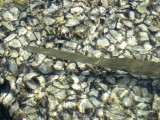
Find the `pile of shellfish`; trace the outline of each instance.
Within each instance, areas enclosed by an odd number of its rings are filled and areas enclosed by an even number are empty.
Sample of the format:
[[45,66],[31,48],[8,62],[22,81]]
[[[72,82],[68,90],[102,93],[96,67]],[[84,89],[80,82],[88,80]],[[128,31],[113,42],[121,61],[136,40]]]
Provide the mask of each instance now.
[[[58,59],[56,57],[33,53],[23,50],[23,46],[33,46],[47,48],[53,48],[70,52],[76,52],[88,56],[92,56],[100,58],[130,58],[160,62],[160,54],[159,50],[160,44],[160,0],[150,0],[62,0],[32,0],[28,1],[22,0],[0,0],[0,104],[8,110],[9,116],[14,120],[54,120],[52,119],[60,120],[64,119],[69,120],[77,119],[94,120],[104,119],[115,120],[134,120],[160,119],[160,97],[159,93],[160,87],[160,79],[157,77],[150,77],[134,75],[130,74],[125,71],[116,70],[116,71],[78,62],[69,61]],[[0,115],[3,115],[3,111],[0,110]]]

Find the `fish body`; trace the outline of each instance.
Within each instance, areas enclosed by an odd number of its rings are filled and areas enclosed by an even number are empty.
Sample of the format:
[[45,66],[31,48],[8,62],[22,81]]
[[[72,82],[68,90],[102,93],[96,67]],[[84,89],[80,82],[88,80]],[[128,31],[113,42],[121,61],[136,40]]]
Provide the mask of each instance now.
[[77,53],[73,53],[65,51],[56,50],[56,49],[45,48],[41,48],[30,46],[24,46],[23,49],[30,52],[41,54],[52,56],[65,60],[69,60],[71,61],[87,63],[102,67],[106,67],[111,69],[114,70],[124,70],[138,75],[155,76],[159,76],[160,74],[160,64],[159,62],[145,61],[134,59],[128,58],[124,58],[110,59],[102,58],[90,57],[82,55]]

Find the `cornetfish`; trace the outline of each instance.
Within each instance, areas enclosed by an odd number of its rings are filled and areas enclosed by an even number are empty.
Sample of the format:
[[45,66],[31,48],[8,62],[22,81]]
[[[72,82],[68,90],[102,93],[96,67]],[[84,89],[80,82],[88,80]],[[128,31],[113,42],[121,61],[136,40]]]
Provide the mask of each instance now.
[[122,58],[110,59],[102,58],[90,57],[77,53],[73,53],[65,51],[62,51],[54,49],[46,48],[42,48],[30,46],[24,46],[23,49],[30,52],[41,54],[52,56],[65,60],[69,60],[71,61],[87,63],[102,67],[106,67],[111,69],[112,70],[124,70],[134,74],[140,75],[153,76],[160,76],[160,63],[158,62],[154,62],[145,60],[145,61],[129,58]]

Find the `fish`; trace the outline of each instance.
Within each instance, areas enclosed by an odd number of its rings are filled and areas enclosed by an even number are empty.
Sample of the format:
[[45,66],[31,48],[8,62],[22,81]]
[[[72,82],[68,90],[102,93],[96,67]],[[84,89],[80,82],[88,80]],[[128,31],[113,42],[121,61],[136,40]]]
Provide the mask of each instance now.
[[132,73],[137,75],[154,76],[160,76],[160,62],[156,62],[145,60],[141,60],[129,58],[121,58],[111,59],[103,58],[89,57],[78,53],[74,53],[65,51],[58,50],[53,48],[42,48],[31,46],[24,46],[23,49],[29,52],[40,54],[48,55],[49,56],[53,56],[60,59],[67,60],[75,62],[79,62],[88,63],[96,66],[109,68],[114,71],[117,70],[128,71],[126,72]]

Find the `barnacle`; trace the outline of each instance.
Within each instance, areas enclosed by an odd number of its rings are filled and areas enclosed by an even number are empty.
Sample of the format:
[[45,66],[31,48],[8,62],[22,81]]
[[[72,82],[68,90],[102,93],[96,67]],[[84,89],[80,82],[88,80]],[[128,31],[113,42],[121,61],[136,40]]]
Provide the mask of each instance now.
[[29,46],[26,46],[22,48],[27,51],[31,52],[48,55],[50,56],[54,56],[61,59],[74,61],[77,62],[82,62],[91,64],[96,65],[101,67],[105,67],[109,68],[113,70],[125,70],[132,73],[140,75],[153,76],[159,76],[160,74],[160,63],[156,62],[149,61],[145,60],[145,61],[134,59],[128,58],[124,58],[110,59],[102,58],[90,57],[82,55],[77,53],[73,53],[65,51],[62,51],[54,49],[41,48]]

